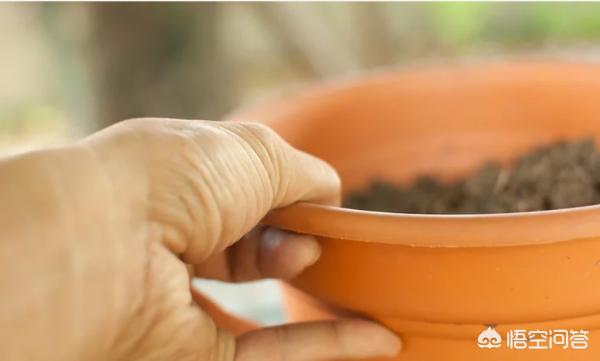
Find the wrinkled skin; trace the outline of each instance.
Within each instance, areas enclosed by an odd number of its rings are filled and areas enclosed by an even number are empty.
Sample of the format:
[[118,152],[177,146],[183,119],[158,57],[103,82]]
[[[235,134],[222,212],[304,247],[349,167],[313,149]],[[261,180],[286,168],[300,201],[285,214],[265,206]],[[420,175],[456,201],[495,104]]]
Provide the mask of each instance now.
[[254,227],[270,209],[302,200],[336,204],[339,200],[339,177],[326,163],[292,148],[267,127],[249,123],[220,123],[163,119],[136,119],[122,122],[73,145],[34,152],[0,160],[0,295],[0,360],[36,360],[225,361],[302,361],[394,355],[399,349],[399,340],[383,327],[367,321],[348,320],[307,323],[251,331],[238,337],[218,328],[208,314],[193,301],[190,292],[190,275],[236,282],[267,277],[290,278],[318,259],[321,249],[314,238]]

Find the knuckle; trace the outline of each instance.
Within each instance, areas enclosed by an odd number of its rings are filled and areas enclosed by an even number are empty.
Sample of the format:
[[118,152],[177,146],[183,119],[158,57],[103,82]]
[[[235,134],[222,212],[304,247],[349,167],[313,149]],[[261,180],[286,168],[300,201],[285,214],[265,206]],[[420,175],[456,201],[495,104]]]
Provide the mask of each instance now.
[[233,125],[235,131],[257,157],[261,166],[270,180],[270,184],[272,189],[276,190],[280,188],[280,182],[283,175],[280,168],[285,164],[291,153],[287,144],[274,130],[264,124],[247,122],[239,122]]
[[242,125],[245,129],[245,131],[249,133],[256,139],[264,145],[270,145],[272,146],[277,145],[283,142],[282,138],[271,128],[263,124],[257,123],[249,123],[242,123]]

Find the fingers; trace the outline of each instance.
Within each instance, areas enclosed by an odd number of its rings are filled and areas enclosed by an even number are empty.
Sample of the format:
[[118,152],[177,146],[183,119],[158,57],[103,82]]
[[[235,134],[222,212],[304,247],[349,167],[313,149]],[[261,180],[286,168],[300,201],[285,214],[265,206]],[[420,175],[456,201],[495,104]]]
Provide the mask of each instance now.
[[[290,184],[280,195],[281,199],[275,205],[276,207],[287,205],[298,200],[312,201],[318,203],[332,205],[339,205],[341,201],[341,182],[338,175],[329,164],[311,155],[301,151],[294,150],[293,156],[297,159],[296,164],[297,166],[293,169],[295,174],[290,174]],[[299,200],[298,195],[302,195]]]
[[390,357],[395,355],[400,351],[401,345],[399,338],[393,333],[376,323],[360,320],[343,320],[339,321],[326,321],[286,325],[252,331],[238,338],[237,343],[235,361],[308,361],[350,359],[378,357]]
[[[168,119],[134,119],[122,123],[86,140],[104,162],[116,189],[132,189],[130,209],[141,222],[146,222],[154,227],[156,235],[168,249],[189,264],[199,264],[237,241],[254,227],[271,209],[285,206],[298,201],[306,201],[336,204],[340,198],[340,181],[334,169],[323,161],[293,148],[268,127],[256,123],[196,121]],[[131,177],[115,177],[126,171]]]
[[[195,126],[185,130],[185,134],[191,135],[195,148],[187,156],[188,162],[196,172],[190,181],[191,189],[186,192],[184,186],[177,189],[165,189],[159,192],[172,199],[176,199],[173,195],[184,192],[178,198],[183,200],[174,208],[161,207],[155,215],[170,226],[180,222],[182,231],[169,238],[176,240],[170,244],[181,244],[181,258],[191,264],[199,264],[239,240],[247,233],[272,209],[300,201],[307,201],[335,203],[339,201],[340,181],[335,170],[324,162],[295,149],[288,144],[271,129],[261,124],[234,122],[210,123],[205,122],[200,126]],[[176,219],[181,208],[191,221],[187,222]]]
[[261,160],[265,168],[270,174],[271,184],[274,195],[271,207],[281,207],[301,200],[329,204],[338,204],[340,200],[340,193],[341,183],[336,171],[327,163],[313,156],[292,147],[271,129],[261,124],[238,122],[230,122],[222,125],[237,134],[248,143]]
[[238,242],[228,248],[223,252],[211,257],[205,262],[195,267],[194,274],[198,277],[238,282],[267,278],[289,279],[294,277],[316,261],[320,255],[320,246],[316,239],[311,236],[292,233],[271,228],[256,228],[245,236]]

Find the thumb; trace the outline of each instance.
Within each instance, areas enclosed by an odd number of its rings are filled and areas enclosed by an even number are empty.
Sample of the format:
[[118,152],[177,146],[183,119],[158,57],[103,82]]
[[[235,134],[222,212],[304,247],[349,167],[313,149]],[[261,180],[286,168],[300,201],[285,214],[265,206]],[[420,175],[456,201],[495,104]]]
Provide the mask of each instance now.
[[293,324],[261,329],[247,333],[237,338],[235,361],[311,361],[367,358],[378,357],[390,357],[396,355],[400,350],[401,345],[398,337],[383,327],[371,321],[352,319],[347,320],[323,321]]

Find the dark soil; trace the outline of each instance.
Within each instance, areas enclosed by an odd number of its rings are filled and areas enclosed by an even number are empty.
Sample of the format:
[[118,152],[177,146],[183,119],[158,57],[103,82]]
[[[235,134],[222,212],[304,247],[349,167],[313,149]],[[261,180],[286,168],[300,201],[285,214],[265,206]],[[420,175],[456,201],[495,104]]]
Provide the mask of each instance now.
[[555,209],[589,205],[600,203],[600,153],[591,138],[579,141],[559,143],[538,149],[520,158],[510,167],[502,167],[493,163],[486,164],[468,178],[449,184],[443,184],[428,176],[421,176],[410,187],[402,187],[393,183],[378,180],[373,182],[365,189],[350,194],[344,201],[344,206],[349,208],[400,213],[463,214],[518,212]]

